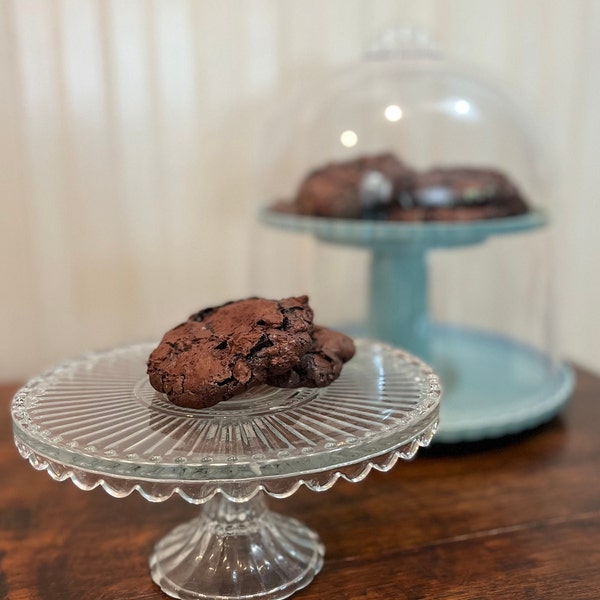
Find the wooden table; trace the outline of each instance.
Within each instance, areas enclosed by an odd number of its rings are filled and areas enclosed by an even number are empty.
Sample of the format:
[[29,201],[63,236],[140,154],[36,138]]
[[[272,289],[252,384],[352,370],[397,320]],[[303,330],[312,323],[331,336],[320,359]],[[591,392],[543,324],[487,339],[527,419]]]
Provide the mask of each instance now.
[[[452,446],[436,446],[421,452],[413,462],[400,462],[390,473],[372,473],[360,484],[339,483],[322,495],[303,489],[287,500],[271,501],[271,508],[301,519],[319,533],[327,548],[324,568],[310,586],[293,596],[299,599],[423,599],[440,600],[511,599],[599,600],[600,592],[600,378],[579,370],[576,393],[561,417],[532,432],[492,442]],[[0,482],[0,598],[15,600],[140,600],[166,598],[150,579],[147,560],[154,543],[173,526],[192,517],[200,510],[177,497],[161,504],[151,504],[137,495],[115,500],[100,489],[83,493],[70,482],[56,483],[45,473],[36,471],[15,452],[7,406],[17,386],[0,386]]]

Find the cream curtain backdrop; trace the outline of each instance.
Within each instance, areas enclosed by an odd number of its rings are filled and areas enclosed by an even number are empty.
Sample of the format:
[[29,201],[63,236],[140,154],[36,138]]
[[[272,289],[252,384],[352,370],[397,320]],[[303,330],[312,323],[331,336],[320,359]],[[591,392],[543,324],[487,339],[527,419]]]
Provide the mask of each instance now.
[[552,159],[557,229],[557,314],[562,354],[600,371],[600,271],[598,267],[600,208],[600,2],[591,0],[245,0],[0,0],[0,252],[2,291],[0,302],[0,379],[28,377],[60,360],[89,350],[155,337],[186,315],[207,304],[247,295],[251,288],[252,226],[256,207],[258,147],[263,119],[291,85],[304,77],[327,72],[358,58],[373,35],[389,24],[418,24],[429,30],[449,55],[474,65],[500,81],[544,127],[544,142]]

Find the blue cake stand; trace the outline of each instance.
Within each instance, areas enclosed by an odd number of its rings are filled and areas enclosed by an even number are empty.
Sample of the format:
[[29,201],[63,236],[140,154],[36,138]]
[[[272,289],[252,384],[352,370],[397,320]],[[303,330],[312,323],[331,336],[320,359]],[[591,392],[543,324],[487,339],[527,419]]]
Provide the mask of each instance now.
[[369,296],[369,312],[366,324],[348,328],[349,333],[378,339],[406,349],[432,364],[440,374],[445,391],[436,442],[461,442],[501,436],[535,427],[556,415],[569,397],[574,385],[574,374],[570,367],[537,349],[507,337],[473,329],[432,323],[429,315],[427,254],[430,250],[479,244],[492,236],[521,233],[547,226],[547,216],[539,209],[514,217],[466,222],[442,222],[410,223],[322,218],[289,214],[266,208],[261,211],[260,220],[265,224],[290,231],[310,233],[322,242],[370,249],[372,253]]

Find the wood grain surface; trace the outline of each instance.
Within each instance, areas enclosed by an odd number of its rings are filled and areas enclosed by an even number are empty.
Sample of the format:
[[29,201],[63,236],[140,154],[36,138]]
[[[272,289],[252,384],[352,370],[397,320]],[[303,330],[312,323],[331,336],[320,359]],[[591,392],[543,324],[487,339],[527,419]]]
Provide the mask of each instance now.
[[[537,598],[599,600],[600,588],[600,378],[579,370],[576,393],[561,417],[531,432],[494,441],[451,446],[437,445],[421,452],[413,462],[400,462],[390,473],[372,473],[361,484],[337,483],[330,491],[319,494],[303,489],[287,500],[271,501],[271,509],[299,518],[318,531],[327,548],[324,568],[310,586],[293,596],[299,599],[350,599],[465,600],[494,599],[529,600]],[[136,494],[124,499],[114,499],[101,490],[82,492],[69,482],[59,483],[30,467],[14,449],[8,407],[16,386],[0,386],[0,466],[0,598],[12,600],[145,600],[167,598],[150,579],[147,561],[154,543],[172,527],[196,515],[200,509],[175,498],[161,504],[151,504]]]

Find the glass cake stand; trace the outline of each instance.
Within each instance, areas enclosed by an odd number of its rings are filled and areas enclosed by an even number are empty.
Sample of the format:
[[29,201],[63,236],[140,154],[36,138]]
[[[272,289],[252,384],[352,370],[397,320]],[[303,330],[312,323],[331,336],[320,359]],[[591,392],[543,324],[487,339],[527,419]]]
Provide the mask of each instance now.
[[139,344],[92,355],[65,364],[29,382],[14,397],[11,408],[15,441],[20,453],[38,470],[46,470],[54,480],[70,480],[85,491],[101,486],[112,496],[123,497],[135,491],[151,502],[162,502],[177,493],[190,503],[205,505],[200,516],[175,528],[157,543],[149,560],[152,579],[171,597],[185,599],[284,598],[310,583],[323,565],[324,548],[316,533],[294,519],[270,512],[264,497],[286,498],[303,485],[315,491],[327,490],[341,477],[353,483],[362,480],[373,468],[386,472],[400,459],[411,459],[420,446],[428,445],[436,429],[441,391],[437,377],[426,364],[409,354],[381,343],[358,340],[356,356],[346,365],[340,378],[327,388],[286,390],[263,386],[207,409],[191,410],[172,405],[149,385],[145,371],[147,358],[155,344]]

